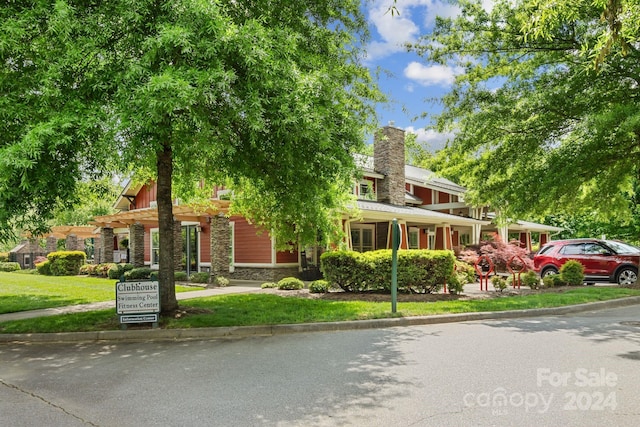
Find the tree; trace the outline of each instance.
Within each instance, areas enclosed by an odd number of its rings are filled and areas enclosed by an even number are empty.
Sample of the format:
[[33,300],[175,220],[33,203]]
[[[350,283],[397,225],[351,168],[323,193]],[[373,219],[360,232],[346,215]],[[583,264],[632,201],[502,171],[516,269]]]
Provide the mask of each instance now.
[[444,110],[433,118],[433,128],[454,131],[456,135],[431,166],[442,174],[459,182],[470,189],[464,200],[479,205],[489,204],[500,209],[504,216],[542,216],[563,211],[579,215],[584,212],[595,212],[602,221],[614,217],[630,220],[629,198],[634,194],[633,186],[640,176],[640,110],[638,106],[640,53],[636,42],[640,33],[638,0],[552,2],[548,0],[522,1],[497,1],[491,10],[483,9],[481,1],[460,1],[461,13],[457,18],[437,20],[435,31],[411,47],[428,61],[462,67],[465,72],[458,76],[452,89],[443,99]]
[[[197,195],[196,182],[215,183],[227,178],[254,198],[239,204],[247,214],[255,213],[259,224],[287,220],[290,226],[274,228],[285,234],[280,239],[317,236],[319,228],[329,225],[326,215],[341,206],[341,195],[332,191],[344,185],[355,168],[351,153],[363,143],[365,130],[372,125],[373,101],[380,98],[365,68],[358,63],[358,38],[364,36],[365,25],[356,0],[290,2],[282,0],[227,1],[223,0],[118,0],[103,2],[39,0],[28,5],[13,1],[0,9],[0,44],[2,132],[0,186],[0,220],[37,228],[54,210],[53,201],[65,201],[74,194],[77,182],[86,175],[114,168],[156,180],[160,243],[159,275],[163,314],[177,309],[173,270],[173,196],[188,199]],[[322,203],[328,209],[316,209],[305,202]]]

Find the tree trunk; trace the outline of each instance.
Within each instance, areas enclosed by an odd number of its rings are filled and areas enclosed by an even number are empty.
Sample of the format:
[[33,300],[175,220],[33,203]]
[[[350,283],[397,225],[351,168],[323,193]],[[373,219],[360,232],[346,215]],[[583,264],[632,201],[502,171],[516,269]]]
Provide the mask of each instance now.
[[161,314],[168,314],[174,312],[178,307],[175,291],[174,264],[174,225],[172,195],[172,174],[173,170],[172,159],[172,149],[170,143],[163,144],[163,150],[158,152],[157,159],[157,202],[159,229],[159,274],[160,292]]

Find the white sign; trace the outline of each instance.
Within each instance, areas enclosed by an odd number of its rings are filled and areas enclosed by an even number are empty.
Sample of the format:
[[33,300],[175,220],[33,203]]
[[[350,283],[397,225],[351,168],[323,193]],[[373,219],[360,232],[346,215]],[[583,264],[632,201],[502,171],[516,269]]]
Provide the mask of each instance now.
[[116,310],[118,315],[129,314],[137,314],[156,313],[160,312],[160,302],[159,283],[156,281],[142,281],[138,282],[116,282]]

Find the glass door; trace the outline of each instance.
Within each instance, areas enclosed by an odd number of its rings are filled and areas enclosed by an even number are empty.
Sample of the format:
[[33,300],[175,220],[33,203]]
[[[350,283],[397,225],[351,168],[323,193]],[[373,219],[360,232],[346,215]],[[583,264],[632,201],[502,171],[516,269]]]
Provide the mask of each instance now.
[[187,275],[189,276],[193,273],[198,271],[199,252],[198,250],[199,246],[198,241],[198,230],[199,226],[194,225],[182,226],[183,253],[182,254],[182,271],[186,271]]

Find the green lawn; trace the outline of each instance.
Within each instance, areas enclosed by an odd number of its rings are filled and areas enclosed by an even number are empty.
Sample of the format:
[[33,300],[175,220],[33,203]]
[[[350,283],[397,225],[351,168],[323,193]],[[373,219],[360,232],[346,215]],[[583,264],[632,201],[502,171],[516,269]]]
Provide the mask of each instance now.
[[[521,296],[507,296],[499,298],[483,300],[397,303],[398,312],[392,315],[389,302],[338,301],[285,297],[269,294],[241,294],[192,299],[181,302],[181,309],[198,309],[203,314],[190,314],[177,319],[162,319],[162,328],[187,328],[256,325],[290,324],[301,323],[356,320],[430,315],[436,314],[493,311],[553,307],[640,295],[640,291],[614,287],[580,287],[562,292],[544,293]],[[72,314],[0,323],[0,333],[70,332],[119,329],[115,309],[84,313]]]
[[[88,303],[115,300],[115,280],[83,276],[45,276],[30,274],[0,272],[0,314],[7,313]],[[176,292],[203,289],[196,287],[186,287],[176,286]]]

